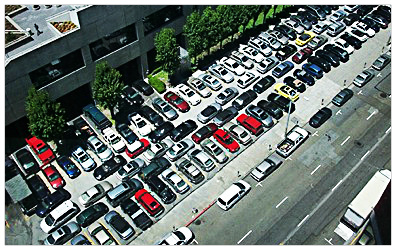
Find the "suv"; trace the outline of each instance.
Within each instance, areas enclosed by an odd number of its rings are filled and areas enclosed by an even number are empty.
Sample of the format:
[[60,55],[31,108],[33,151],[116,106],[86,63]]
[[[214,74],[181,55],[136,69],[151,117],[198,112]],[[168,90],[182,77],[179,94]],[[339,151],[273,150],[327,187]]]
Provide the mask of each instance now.
[[135,194],[135,198],[146,210],[152,216],[158,216],[165,210],[163,206],[146,190],[145,189],[141,189]]
[[34,136],[33,137],[27,138],[25,138],[25,140],[42,162],[43,164],[41,167],[49,163],[56,158],[53,152],[49,146],[43,141]]
[[89,104],[83,108],[83,114],[91,120],[96,126],[99,130],[101,130],[108,127],[111,127],[112,125],[111,121],[95,106],[93,104]]
[[123,201],[133,196],[139,189],[143,188],[143,184],[139,180],[132,178],[127,181],[122,182],[107,192],[106,197],[106,199],[111,206],[116,207]]
[[112,158],[113,156],[113,152],[99,139],[95,136],[92,136],[88,138],[87,143],[88,147],[99,157],[102,162],[106,161]]
[[80,211],[79,207],[76,204],[69,200],[67,200],[60,205],[55,209],[41,221],[40,226],[42,230],[46,233],[50,233],[67,221]]
[[175,201],[176,197],[176,194],[161,180],[158,176],[154,175],[153,175],[145,181],[152,191],[158,195],[165,204],[169,204]]
[[263,124],[259,121],[252,117],[245,114],[241,114],[237,119],[237,123],[241,125],[253,134],[257,136],[257,135],[261,134],[264,130],[263,128]]

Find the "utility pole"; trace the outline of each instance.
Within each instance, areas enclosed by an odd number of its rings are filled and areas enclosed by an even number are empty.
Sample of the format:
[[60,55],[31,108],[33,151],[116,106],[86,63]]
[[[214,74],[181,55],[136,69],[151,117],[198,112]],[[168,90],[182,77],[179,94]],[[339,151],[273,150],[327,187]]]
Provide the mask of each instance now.
[[292,102],[290,99],[288,114],[286,125],[285,132],[285,140],[287,136],[288,125],[291,111]]

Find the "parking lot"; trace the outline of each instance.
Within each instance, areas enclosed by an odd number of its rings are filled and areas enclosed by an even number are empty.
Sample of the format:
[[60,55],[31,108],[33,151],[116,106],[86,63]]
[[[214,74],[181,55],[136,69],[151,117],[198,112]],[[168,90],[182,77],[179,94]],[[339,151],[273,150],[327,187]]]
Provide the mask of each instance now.
[[[274,120],[274,125],[270,128],[266,128],[264,132],[257,136],[251,134],[253,141],[247,145],[239,144],[241,148],[235,153],[231,153],[215,140],[213,140],[225,153],[229,159],[223,164],[216,163],[216,168],[208,172],[201,170],[206,179],[197,185],[190,182],[176,167],[173,162],[170,168],[178,174],[190,187],[189,191],[184,194],[176,193],[177,199],[170,204],[164,204],[154,192],[150,192],[165,208],[165,212],[158,217],[150,217],[156,223],[145,232],[134,226],[135,235],[126,241],[121,239],[106,223],[102,217],[98,221],[108,229],[119,244],[135,244],[139,245],[152,244],[161,238],[166,232],[170,232],[173,227],[181,227],[191,219],[193,219],[216,199],[232,182],[245,176],[266,157],[273,152],[276,146],[284,136],[287,122],[289,131],[293,126],[305,124],[318,109],[324,106],[331,106],[331,100],[339,91],[345,87],[353,88],[356,95],[360,91],[352,83],[353,79],[364,69],[369,67],[378,56],[387,51],[386,45],[390,36],[391,26],[386,29],[379,31],[373,38],[369,38],[363,45],[361,49],[354,51],[348,62],[344,63],[327,73],[311,87],[307,85],[307,90],[300,94],[299,100],[295,102],[296,110],[290,117],[289,121],[286,113],[278,120]],[[254,63],[254,67],[245,71],[260,77],[246,88],[240,88],[237,83],[241,76],[234,75],[234,80],[229,83],[221,82],[222,88],[216,91],[211,90],[212,94],[206,98],[201,98],[201,103],[195,107],[191,105],[191,110],[185,113],[178,112],[179,117],[172,122],[175,127],[187,120],[194,120],[200,129],[204,125],[197,120],[197,115],[206,107],[215,102],[215,97],[226,88],[231,87],[237,88],[240,94],[251,88],[258,81],[267,75],[271,75],[272,70],[263,74],[257,72],[257,63]],[[81,175],[75,179],[70,179],[54,160],[52,163],[59,171],[66,183],[65,188],[72,195],[71,200],[82,208],[78,201],[78,197],[86,190],[98,183],[91,172],[82,171]],[[38,243],[48,236],[39,229],[40,218],[34,215],[28,219],[33,227],[33,245]],[[273,87],[269,87],[250,104],[256,104],[261,100],[266,100],[268,95],[274,92]],[[131,225],[135,225],[130,217],[124,214],[119,207],[114,208],[104,199],[100,200],[112,210],[117,210]],[[144,97],[144,105],[152,106],[152,100],[157,97],[164,99],[164,94],[160,95],[155,93],[148,97]],[[88,123],[102,141],[106,141],[89,119],[82,115],[80,116]],[[276,83],[281,82],[286,76],[293,76],[293,70],[303,67],[302,64],[294,64],[294,69],[280,78],[276,79]],[[121,181],[114,174],[105,179],[114,186],[118,185]],[[99,166],[101,161],[93,151],[86,150]],[[329,37],[327,43],[331,43],[344,32],[333,38],[323,33],[322,35]],[[222,106],[223,110],[233,105],[231,101]],[[87,230],[83,228],[82,233],[90,240]],[[123,151],[122,156],[129,161],[131,160]],[[238,115],[245,113],[246,107],[239,111]],[[43,174],[39,171],[38,175],[45,181]],[[146,190],[150,190],[146,183],[142,182]],[[136,130],[131,124],[129,127],[137,134]],[[194,148],[202,148],[197,143]],[[295,44],[295,41],[288,41],[289,44]],[[55,190],[46,183],[50,190]],[[139,158],[143,159],[148,163],[140,154]],[[383,71],[390,70],[390,66]],[[133,177],[139,179],[138,174]],[[296,46],[298,50],[303,47]],[[276,55],[274,50],[271,55]],[[232,122],[236,123],[235,117]],[[314,133],[314,130],[308,132]],[[72,159],[78,166],[76,161]]]

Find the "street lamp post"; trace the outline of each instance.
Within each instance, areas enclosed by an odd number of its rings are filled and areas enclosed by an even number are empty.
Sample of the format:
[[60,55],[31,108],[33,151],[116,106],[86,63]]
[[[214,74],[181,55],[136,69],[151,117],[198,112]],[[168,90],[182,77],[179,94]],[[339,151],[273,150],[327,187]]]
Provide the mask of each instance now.
[[291,111],[292,102],[290,99],[288,114],[286,125],[285,132],[285,140],[287,136],[288,125]]

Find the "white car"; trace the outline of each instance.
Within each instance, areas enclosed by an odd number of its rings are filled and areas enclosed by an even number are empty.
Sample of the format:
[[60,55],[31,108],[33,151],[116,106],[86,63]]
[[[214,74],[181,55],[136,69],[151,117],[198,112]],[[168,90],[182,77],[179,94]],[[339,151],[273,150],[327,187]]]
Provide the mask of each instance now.
[[95,168],[96,167],[96,163],[95,162],[86,152],[82,147],[78,146],[78,147],[74,149],[72,153],[72,157],[78,162],[85,171],[89,171]]
[[334,41],[334,44],[339,47],[343,49],[349,53],[347,54],[351,54],[355,51],[354,50],[353,46],[352,46],[344,40],[342,38],[338,38],[338,39]]
[[272,49],[268,46],[266,42],[265,43],[262,39],[256,38],[250,38],[248,45],[258,50],[266,56],[268,56],[272,54]]
[[205,98],[211,96],[212,93],[208,87],[199,79],[195,78],[191,78],[188,82],[189,85],[199,94],[203,97]]
[[224,210],[228,210],[230,208],[244,196],[251,188],[251,186],[246,182],[242,180],[239,180],[239,181],[232,184],[227,190],[223,192],[217,200],[217,205]]
[[236,60],[247,69],[252,69],[254,66],[254,64],[252,60],[247,57],[247,56],[242,53],[238,51],[232,51],[230,57],[231,57]]
[[161,173],[161,175],[172,187],[177,193],[181,193],[182,194],[186,192],[190,189],[190,186],[178,175],[175,172],[168,168]]
[[356,38],[363,43],[364,42],[368,40],[368,35],[365,33],[359,30],[355,27],[349,27],[347,30],[348,33]]
[[131,113],[133,114],[129,114],[128,117],[131,123],[135,128],[141,136],[145,136],[149,134],[152,130],[152,126],[150,125],[148,121],[145,120],[140,114],[136,113]]
[[99,158],[102,162],[106,161],[112,158],[114,155],[113,153],[108,146],[103,143],[100,139],[95,136],[90,136],[87,140],[87,145]]
[[291,20],[289,19],[284,22],[285,25],[291,28],[296,31],[297,34],[302,34],[304,31],[304,27],[300,25],[300,24],[293,20]]
[[232,58],[227,57],[223,57],[219,62],[221,64],[226,68],[235,74],[239,76],[243,75],[245,73],[245,69],[239,62]]
[[247,87],[257,80],[259,77],[250,72],[247,72],[246,74],[240,77],[237,81],[237,85],[242,88],[246,88]]
[[70,200],[66,200],[61,204],[53,210],[43,219],[42,220],[40,224],[41,229],[46,233],[50,233],[67,221],[69,220],[80,211],[79,207],[74,203]]
[[222,88],[222,85],[219,80],[212,76],[208,74],[202,74],[198,76],[199,79],[203,81],[206,85],[207,86],[213,90],[218,90]]
[[277,39],[270,35],[266,32],[261,32],[258,37],[258,38],[262,40],[266,43],[274,50],[278,50],[280,49],[282,45]]
[[118,245],[117,243],[108,230],[101,224],[97,221],[94,222],[94,223],[87,228],[87,230],[90,236],[94,241],[96,244],[103,245]]
[[86,207],[94,203],[99,200],[106,195],[106,193],[114,186],[107,181],[102,181],[101,183],[97,184],[89,189],[82,193],[78,198],[79,203],[83,206]]
[[257,67],[257,71],[263,74],[264,74],[273,68],[278,64],[279,64],[279,59],[277,57],[273,56],[269,57],[268,57],[263,61],[259,63],[258,63]]
[[176,86],[176,90],[184,100],[188,101],[191,105],[195,106],[199,104],[201,101],[201,99],[199,95],[192,90],[187,86],[183,84],[180,84]]
[[265,58],[265,56],[257,50],[252,47],[242,44],[239,47],[239,51],[245,55],[245,56],[254,61],[258,63],[263,61]]
[[164,236],[161,240],[156,243],[156,245],[185,245],[190,243],[194,239],[194,235],[190,229],[186,227],[182,227]]
[[249,144],[252,140],[252,138],[248,132],[242,127],[234,123],[230,122],[229,122],[224,125],[223,126],[224,129],[230,133],[232,137],[233,137],[238,141],[244,145],[245,145]]
[[376,34],[374,30],[367,25],[368,24],[361,22],[357,22],[359,23],[355,23],[352,27],[354,27],[366,34],[370,37],[372,37]]
[[126,150],[126,145],[123,140],[121,140],[120,136],[116,135],[116,134],[113,129],[109,128],[107,128],[102,131],[102,133],[104,138],[111,146],[117,153],[120,153]]
[[166,138],[167,139],[164,139],[160,142],[156,144],[151,144],[150,148],[149,148],[143,153],[143,157],[149,161],[150,162],[154,159],[158,158],[164,155],[168,149],[170,149],[174,144],[170,139]]
[[234,79],[234,77],[232,73],[228,71],[225,67],[222,66],[217,64],[214,64],[210,66],[208,70],[210,73],[224,81],[224,82],[229,83],[233,81]]

